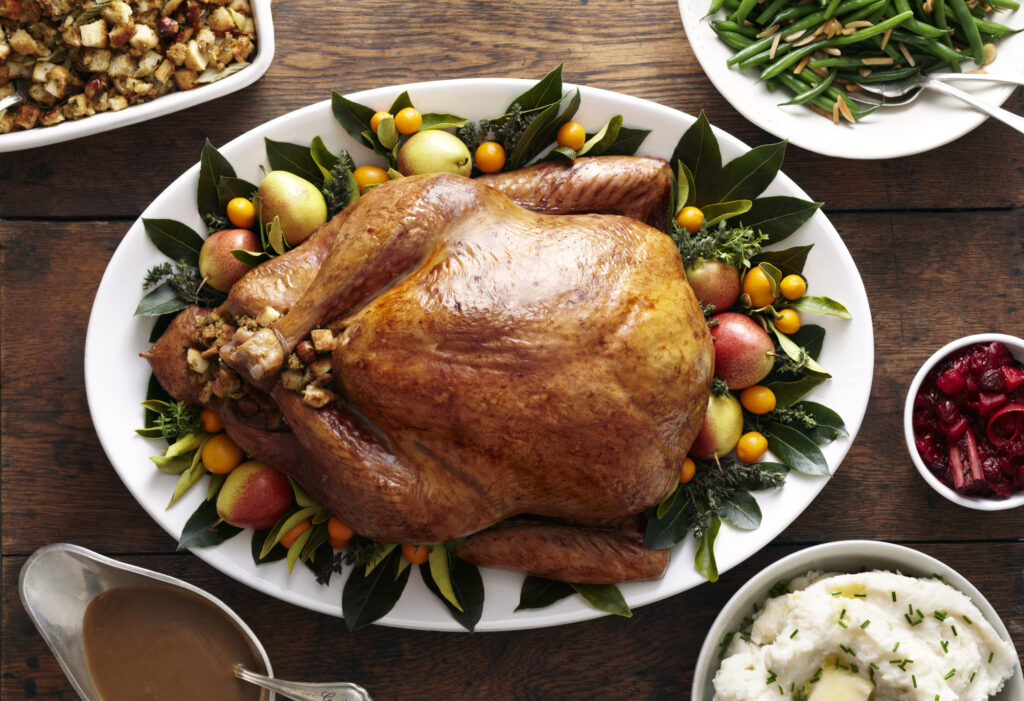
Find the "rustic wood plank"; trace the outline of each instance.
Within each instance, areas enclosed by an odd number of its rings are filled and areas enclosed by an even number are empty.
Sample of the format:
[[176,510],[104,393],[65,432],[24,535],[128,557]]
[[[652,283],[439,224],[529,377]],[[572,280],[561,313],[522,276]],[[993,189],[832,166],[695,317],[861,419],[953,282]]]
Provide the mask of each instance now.
[[[191,555],[130,556],[123,560],[186,579],[223,599],[250,625],[265,644],[277,677],[304,680],[350,680],[364,685],[377,700],[429,698],[575,698],[598,699],[651,698],[687,698],[699,647],[718,610],[747,579],[765,566],[798,548],[772,545],[715,584],[706,584],[689,592],[638,609],[630,620],[613,617],[540,630],[476,635],[411,631],[375,626],[350,634],[339,619],[307,611],[261,595],[218,573]],[[5,698],[75,699],[75,695],[17,599],[17,575],[25,558],[7,556],[2,560],[3,623],[1,695]],[[989,561],[1024,561],[1024,543],[987,544],[981,559],[976,544],[934,544],[912,546],[949,564],[974,583],[1006,621],[1017,649],[1024,650],[1024,629],[1019,622],[1024,591],[1022,578],[998,576]]]
[[[197,160],[204,137],[219,145],[267,120],[329,96],[331,90],[349,92],[391,84],[466,77],[517,77],[537,79],[562,62],[566,80],[635,95],[695,114],[703,107],[714,123],[752,145],[777,140],[743,118],[719,94],[703,73],[685,39],[676,4],[647,0],[628,3],[600,0],[560,3],[526,0],[512,4],[462,0],[439,3],[394,3],[381,0],[358,0],[346,3],[343,10],[326,12],[320,3],[291,3],[275,7],[276,57],[267,74],[253,86],[216,101],[139,125],[25,153],[0,154],[0,216],[11,217],[134,217],[178,175]],[[878,162],[846,162],[791,148],[785,170],[815,198],[826,201],[833,211],[869,209],[992,208],[1024,205],[1024,192],[982,174],[1019,172],[1024,165],[1021,149],[1005,148],[1016,136],[1004,125],[988,123],[952,144],[923,155]],[[982,153],[986,164],[979,177],[956,177],[959,165],[972,162]],[[1008,106],[1018,112],[1022,103],[1018,96]]]

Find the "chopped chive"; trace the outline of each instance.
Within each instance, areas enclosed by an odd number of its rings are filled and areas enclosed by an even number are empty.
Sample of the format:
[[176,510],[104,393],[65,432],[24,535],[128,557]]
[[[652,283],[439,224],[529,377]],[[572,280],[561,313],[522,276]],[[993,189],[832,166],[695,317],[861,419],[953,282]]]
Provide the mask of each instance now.
[[908,611],[909,615],[913,615],[914,611],[913,605],[912,604],[908,604]]
[[873,663],[869,663],[870,667],[874,670],[876,670],[880,669],[878,665],[872,662]]
[[958,634],[955,625],[951,625],[951,629],[953,633],[954,637],[958,637]]
[[897,642],[892,649],[893,652],[896,652],[898,649],[900,644],[901,643]]
[[798,629],[794,629],[794,630],[789,637],[790,637],[790,639],[794,638],[797,634],[798,633]]
[[785,694],[785,692],[782,686],[780,685],[778,685],[779,693],[784,696]]
[[924,619],[924,615],[921,611],[920,609],[915,609],[916,612],[919,618]]
[[969,683],[973,683],[973,680],[976,674],[976,672],[972,672],[969,679]]
[[840,596],[841,592],[842,591],[835,591],[830,594],[834,597],[836,597]]
[[916,676],[912,674],[912,678],[913,688],[917,689]]
[[839,618],[842,619],[844,618],[846,613],[846,609],[844,607],[841,612]]
[[954,666],[944,677],[944,679],[947,680],[951,678],[955,675],[956,671],[956,669]]
[[933,574],[933,577],[943,583],[944,585],[949,586],[948,582],[940,575],[936,573],[937,574]]
[[989,664],[992,662],[994,656],[994,652],[990,650],[990,654],[987,661]]
[[933,613],[933,617],[940,621],[944,621],[947,616],[947,614],[943,612],[939,611],[934,611]]
[[862,593],[857,593],[859,594],[854,594],[854,597],[859,598],[867,598],[867,595]]
[[848,654],[853,657],[856,657],[856,653],[850,648],[844,645],[840,645],[841,650],[842,650]]
[[842,620],[838,621],[838,625],[844,628],[844,629],[848,629],[848,625],[843,622]]
[[866,629],[870,624],[870,619],[866,619],[861,625],[860,628],[862,629]]
[[854,673],[855,674],[859,673],[859,669],[857,665],[851,663],[850,667],[850,671]]
[[948,654],[948,641],[942,640],[940,643],[944,653]]
[[891,591],[892,599],[893,603],[897,601],[897,595],[895,591]]
[[777,677],[776,673],[773,670],[769,669],[769,676],[766,681],[766,686],[769,686],[776,681]]
[[973,621],[967,616],[966,615],[962,615],[962,619],[969,625],[973,625]]

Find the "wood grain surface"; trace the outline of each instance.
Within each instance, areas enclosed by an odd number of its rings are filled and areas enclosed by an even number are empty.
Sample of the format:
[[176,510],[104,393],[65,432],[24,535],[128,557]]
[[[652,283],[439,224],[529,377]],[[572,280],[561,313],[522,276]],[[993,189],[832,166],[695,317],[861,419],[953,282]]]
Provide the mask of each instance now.
[[[1024,336],[1024,150],[1019,135],[991,121],[948,146],[915,157],[875,162],[842,161],[790,147],[784,170],[824,207],[854,257],[869,294],[875,338],[874,380],[867,415],[846,461],[816,501],[774,543],[717,582],[639,609],[631,619],[606,618],[544,630],[470,635],[405,631],[375,626],[351,635],[341,621],[273,600],[215,571],[189,553],[175,553],[175,541],[151,521],[126,490],[99,446],[86,405],[82,368],[85,331],[96,287],[113,251],[139,212],[197,157],[204,138],[218,145],[269,119],[340,92],[400,83],[460,77],[539,77],[562,62],[566,80],[644,97],[693,114],[703,107],[714,123],[753,145],[775,140],[730,108],[702,73],[684,37],[675,2],[588,0],[569,2],[458,0],[437,3],[354,0],[342,4],[294,0],[274,5],[277,51],[269,72],[252,87],[188,111],[108,133],[28,152],[0,154],[0,435],[1,553],[0,696],[5,699],[73,699],[74,693],[18,602],[17,575],[28,554],[47,543],[67,541],[189,580],[220,596],[251,625],[264,642],[278,675],[286,678],[351,680],[365,685],[377,699],[614,699],[687,698],[698,647],[718,610],[739,586],[764,566],[807,544],[860,537],[908,544],[946,562],[975,583],[1004,618],[1019,652],[1024,652],[1024,515],[1021,510],[988,514],[954,507],[924,486],[910,462],[901,428],[905,394],[916,369],[940,345],[970,332],[997,331]],[[1006,105],[1021,112],[1019,94]]]

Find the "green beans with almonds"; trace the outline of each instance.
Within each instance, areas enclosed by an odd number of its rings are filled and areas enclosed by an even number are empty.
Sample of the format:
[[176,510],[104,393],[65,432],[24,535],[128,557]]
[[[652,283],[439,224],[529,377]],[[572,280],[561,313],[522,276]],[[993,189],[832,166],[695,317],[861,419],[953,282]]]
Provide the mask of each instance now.
[[[780,84],[795,92],[795,97],[782,105],[809,104],[827,111],[840,99],[857,120],[874,110],[858,110],[849,102],[842,86],[855,81],[879,82],[937,69],[961,70],[960,63],[972,57],[980,66],[994,54],[985,43],[1016,32],[987,15],[995,8],[1018,9],[1021,0],[989,0],[979,5],[967,0],[849,0],[713,0],[712,7],[726,7],[727,18],[711,22],[718,36],[735,51],[726,63],[740,70],[756,67],[760,70],[758,82]],[[806,72],[809,65],[817,74]]]

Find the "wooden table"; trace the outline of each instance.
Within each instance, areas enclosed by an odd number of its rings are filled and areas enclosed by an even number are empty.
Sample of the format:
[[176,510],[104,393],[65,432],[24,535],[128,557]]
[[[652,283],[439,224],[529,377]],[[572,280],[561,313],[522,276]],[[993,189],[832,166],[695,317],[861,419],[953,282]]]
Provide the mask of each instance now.
[[[388,84],[461,77],[540,77],[562,61],[566,80],[644,97],[693,114],[703,107],[713,122],[752,145],[775,141],[735,112],[706,79],[686,42],[675,2],[586,0],[576,2],[452,0],[437,3],[354,0],[344,3],[288,2],[276,6],[277,55],[268,73],[255,85],[225,98],[143,124],[34,151],[0,155],[0,253],[2,257],[2,697],[74,699],[74,693],[18,602],[17,575],[28,554],[50,542],[67,541],[192,581],[230,603],[263,640],[279,677],[355,680],[379,699],[456,698],[686,698],[698,649],[716,612],[739,586],[766,564],[807,545],[839,539],[866,538],[904,543],[941,559],[973,581],[1002,615],[1019,650],[1024,651],[1024,525],[1021,510],[988,514],[955,507],[923,485],[908,456],[901,428],[904,395],[918,366],[940,345],[968,333],[996,330],[1024,336],[1024,209],[1024,149],[1019,135],[992,121],[946,147],[918,156],[879,162],[842,161],[790,148],[784,168],[814,199],[826,201],[825,211],[845,240],[864,279],[874,317],[875,371],[867,417],[842,468],[816,501],[772,544],[714,584],[638,609],[629,621],[614,617],[536,631],[469,635],[416,632],[375,626],[351,635],[341,621],[271,599],[217,572],[188,552],[175,553],[175,541],[150,520],[115,475],[96,438],[86,405],[82,366],[86,323],[101,274],[124,233],[145,206],[196,159],[205,137],[218,145],[269,119],[328,96]],[[1007,105],[1020,113],[1019,94]]]

